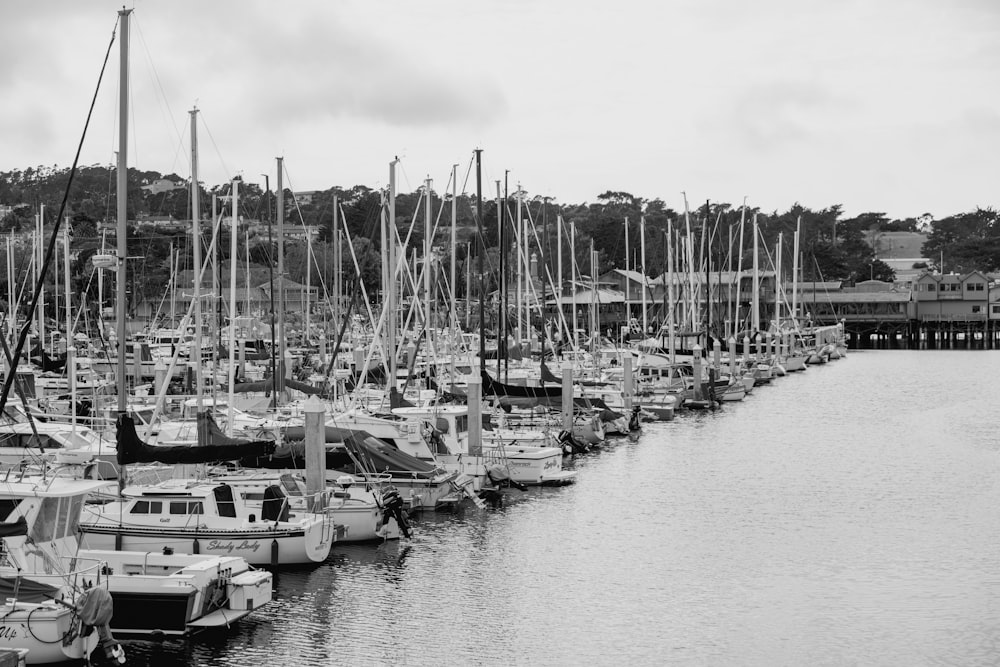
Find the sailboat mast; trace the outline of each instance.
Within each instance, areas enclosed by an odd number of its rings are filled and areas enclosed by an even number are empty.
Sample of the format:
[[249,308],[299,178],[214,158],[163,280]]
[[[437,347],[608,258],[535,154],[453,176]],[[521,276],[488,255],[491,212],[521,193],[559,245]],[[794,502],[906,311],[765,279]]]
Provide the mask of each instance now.
[[485,241],[482,220],[482,194],[481,157],[482,149],[475,149],[476,175],[476,227],[480,242],[477,251],[477,264],[479,284],[478,297],[479,322],[480,362],[481,375],[485,370],[485,341],[484,318],[484,267]]
[[781,308],[784,297],[784,293],[782,275],[782,250],[783,234],[779,232],[777,244],[775,267],[776,277],[775,298],[774,317],[776,331],[780,330]]
[[624,228],[625,238],[624,242],[625,252],[625,296],[626,318],[626,327],[631,321],[630,285],[631,280],[629,275],[630,263],[629,235],[628,220],[627,215],[624,219]]
[[432,330],[432,303],[434,295],[432,291],[432,265],[431,260],[432,238],[432,212],[431,199],[432,179],[428,177],[425,181],[425,214],[424,237],[424,302],[424,325],[429,346],[431,342]]
[[667,265],[667,289],[668,307],[667,311],[668,339],[668,347],[671,364],[675,359],[675,341],[674,336],[675,322],[674,311],[675,313],[674,288],[673,253],[672,243],[673,237],[672,220],[668,218],[666,235],[667,239],[666,259]]
[[116,308],[117,366],[117,407],[120,415],[124,415],[127,410],[125,384],[126,360],[125,351],[126,327],[126,268],[127,246],[126,228],[127,208],[127,172],[129,73],[128,60],[129,38],[129,16],[133,10],[123,8],[118,12],[121,24],[120,39],[119,125],[119,148],[117,156],[116,185],[117,217],[117,260]]
[[508,286],[506,261],[507,249],[504,210],[505,203],[502,198],[500,181],[496,180],[496,198],[498,229],[498,243],[500,251],[498,261],[499,288],[498,331],[497,378],[502,378],[502,367],[507,357],[507,352],[505,348],[507,336],[507,300]]
[[237,341],[235,328],[236,316],[236,296],[238,221],[238,188],[240,180],[236,178],[232,182],[230,229],[230,295],[229,312],[230,318],[228,336],[229,340],[228,397],[228,412],[227,435],[232,437],[233,433],[235,395],[234,397],[235,374],[235,363],[236,345],[242,343]]
[[793,279],[792,292],[791,315],[794,328],[798,330],[798,323],[797,319],[798,315],[797,291],[799,268],[799,244],[801,220],[801,216],[798,216],[793,244]]
[[456,285],[456,270],[457,260],[456,258],[457,246],[457,169],[458,165],[454,163],[452,171],[451,221],[450,266],[449,300],[450,308],[449,328],[455,326],[457,322]]
[[201,267],[202,263],[201,244],[202,237],[200,222],[200,191],[198,174],[197,107],[189,112],[191,117],[191,185],[193,265],[194,332],[193,339],[191,344],[189,360],[195,365],[196,398],[197,409],[200,413],[203,406],[203,391],[201,353],[202,342],[201,337],[202,326],[201,297]]
[[734,299],[734,331],[736,331],[736,322],[739,318],[740,310],[739,302],[741,301],[742,293],[743,250],[744,238],[746,203],[746,197],[744,197],[741,213],[739,232],[737,281],[736,290],[736,295]]
[[643,338],[649,334],[648,328],[647,285],[645,227],[645,219],[642,215],[640,218],[640,235],[642,274],[642,306]]
[[386,236],[388,245],[385,250],[388,263],[388,282],[386,286],[387,326],[387,351],[388,383],[391,393],[397,388],[396,381],[397,362],[396,347],[396,328],[397,324],[396,301],[396,268],[397,260],[396,205],[396,176],[395,167],[399,160],[395,159],[389,163],[389,175],[388,212]]
[[[283,176],[283,157],[276,158],[277,168],[276,194],[277,241],[278,297],[277,328],[278,342],[278,355],[277,368],[275,372],[277,378],[276,393],[281,395],[285,390],[285,372],[288,370],[284,368],[286,351],[284,318],[285,314],[284,253],[284,199]],[[275,400],[277,406],[278,397],[276,396]]]
[[759,297],[759,283],[758,234],[757,214],[755,213],[753,219],[752,229],[753,237],[753,249],[752,312],[752,330],[755,336],[759,332],[760,326]]

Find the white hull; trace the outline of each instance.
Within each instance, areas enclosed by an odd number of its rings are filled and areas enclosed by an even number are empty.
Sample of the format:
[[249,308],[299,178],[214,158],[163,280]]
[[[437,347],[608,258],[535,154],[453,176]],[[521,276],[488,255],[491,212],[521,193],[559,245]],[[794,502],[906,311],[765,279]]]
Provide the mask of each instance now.
[[194,529],[188,530],[171,530],[124,525],[109,521],[81,523],[81,541],[85,548],[97,550],[154,551],[172,550],[176,553],[243,557],[250,565],[259,566],[302,565],[323,562],[329,554],[335,537],[331,521],[329,529],[320,518],[303,528],[283,530],[271,530],[261,521],[261,529],[231,530]]
[[40,604],[22,603],[0,605],[0,649],[17,650],[27,648],[26,665],[61,663],[71,660],[80,660],[88,656],[98,645],[98,636],[95,631],[86,638],[77,636],[69,645],[64,646],[62,640],[65,635],[73,630],[79,631],[79,619],[70,609],[56,605],[55,601]]

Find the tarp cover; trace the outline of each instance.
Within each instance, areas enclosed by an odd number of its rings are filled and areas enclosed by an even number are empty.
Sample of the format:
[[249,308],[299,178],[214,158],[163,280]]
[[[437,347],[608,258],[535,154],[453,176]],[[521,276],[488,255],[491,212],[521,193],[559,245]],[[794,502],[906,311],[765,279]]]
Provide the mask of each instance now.
[[261,441],[249,441],[230,438],[224,435],[208,412],[198,414],[198,425],[199,445],[160,446],[147,444],[140,439],[135,429],[134,421],[127,413],[120,416],[117,423],[117,460],[119,465],[135,463],[193,464],[235,460],[247,456],[266,456],[275,449],[275,443],[269,440]]
[[[440,472],[435,466],[403,452],[365,431],[326,426],[326,468],[360,476],[366,473],[379,473],[388,472],[396,476],[434,478]],[[286,444],[276,448],[271,455],[243,457],[239,462],[243,467],[275,469],[305,469],[304,427],[289,427],[282,432]]]

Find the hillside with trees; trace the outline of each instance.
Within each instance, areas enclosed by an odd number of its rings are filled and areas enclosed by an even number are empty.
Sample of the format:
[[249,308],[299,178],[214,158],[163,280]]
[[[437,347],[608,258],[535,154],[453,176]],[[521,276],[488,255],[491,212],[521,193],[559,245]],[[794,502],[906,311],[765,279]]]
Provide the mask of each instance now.
[[[579,275],[599,274],[615,268],[641,269],[640,219],[645,223],[645,272],[653,277],[666,271],[667,231],[672,231],[675,247],[689,237],[695,257],[708,257],[713,271],[738,268],[741,255],[745,270],[752,262],[752,222],[756,217],[764,265],[770,267],[781,235],[785,270],[790,272],[793,236],[798,225],[803,280],[837,280],[849,284],[871,278],[893,280],[893,270],[878,258],[871,242],[883,232],[931,230],[922,252],[936,263],[943,257],[947,271],[1000,271],[1000,227],[996,210],[978,209],[934,220],[929,214],[895,221],[876,211],[846,218],[840,204],[814,210],[797,203],[782,212],[719,202],[692,203],[688,210],[671,208],[659,197],[646,198],[621,191],[605,191],[592,203],[566,204],[525,192],[509,194],[505,209],[507,247],[512,249],[513,226],[518,216],[529,223],[530,252],[543,258],[554,275],[561,219],[564,279],[571,277],[570,250]],[[188,225],[139,224],[148,221],[188,221],[191,217],[190,192],[185,180],[177,175],[130,169],[128,199],[129,261],[130,310],[143,301],[160,301],[175,269],[191,271],[192,251]],[[317,191],[299,204],[291,191],[284,192],[286,226],[315,226],[319,231],[312,245],[313,264],[309,273],[314,285],[332,285],[336,249],[332,237],[334,202],[341,211],[346,234],[341,238],[345,285],[359,285],[355,262],[360,268],[360,280],[371,295],[378,295],[382,252],[381,223],[385,192],[362,185]],[[116,222],[116,183],[113,169],[94,165],[77,170],[67,209],[75,258],[71,278],[74,294],[86,296],[88,305],[96,308],[97,292],[90,259],[104,243],[113,248],[114,233],[100,233]],[[0,173],[0,203],[8,211],[0,221],[0,232],[15,239],[14,274],[20,292],[30,267],[30,239],[40,207],[44,205],[46,229],[51,230],[69,178],[68,169],[39,167]],[[465,194],[457,199],[456,252],[460,275],[465,275],[467,261],[476,260],[480,247],[485,248],[484,264],[487,290],[497,287],[500,261],[500,215],[497,199],[484,197],[481,241],[475,225],[475,197]],[[276,193],[265,193],[260,184],[244,182],[240,187],[241,219],[258,223],[240,237],[237,262],[245,268],[247,255],[258,279],[274,262],[277,244],[271,227],[276,217]],[[407,242],[407,257],[423,252],[424,208],[421,191],[396,194],[398,235]],[[436,230],[434,246],[450,246],[451,196],[431,192],[431,210]],[[203,247],[208,248],[212,207],[229,195],[231,183],[200,188]],[[285,243],[287,276],[300,284],[307,279],[305,241],[290,241]],[[221,232],[217,256],[224,262],[229,260],[228,231]],[[7,257],[1,254],[0,295],[6,295]],[[178,185],[160,193],[149,185],[165,179]],[[591,268],[590,245],[596,249],[598,266]],[[458,279],[457,294],[464,297],[464,280]]]

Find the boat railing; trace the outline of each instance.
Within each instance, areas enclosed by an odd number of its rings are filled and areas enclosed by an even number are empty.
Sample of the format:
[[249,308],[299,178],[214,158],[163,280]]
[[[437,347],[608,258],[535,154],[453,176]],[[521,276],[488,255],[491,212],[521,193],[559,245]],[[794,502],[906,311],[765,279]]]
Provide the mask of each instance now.
[[45,572],[41,571],[26,571],[5,552],[2,559],[3,564],[17,569],[18,573],[13,584],[13,590],[10,596],[13,600],[17,600],[21,581],[28,580],[34,583],[46,584],[59,592],[53,594],[54,599],[67,589],[71,591],[81,591],[96,587],[107,588],[107,574],[111,573],[106,561],[92,558],[72,557],[68,559],[68,568],[64,571]]

